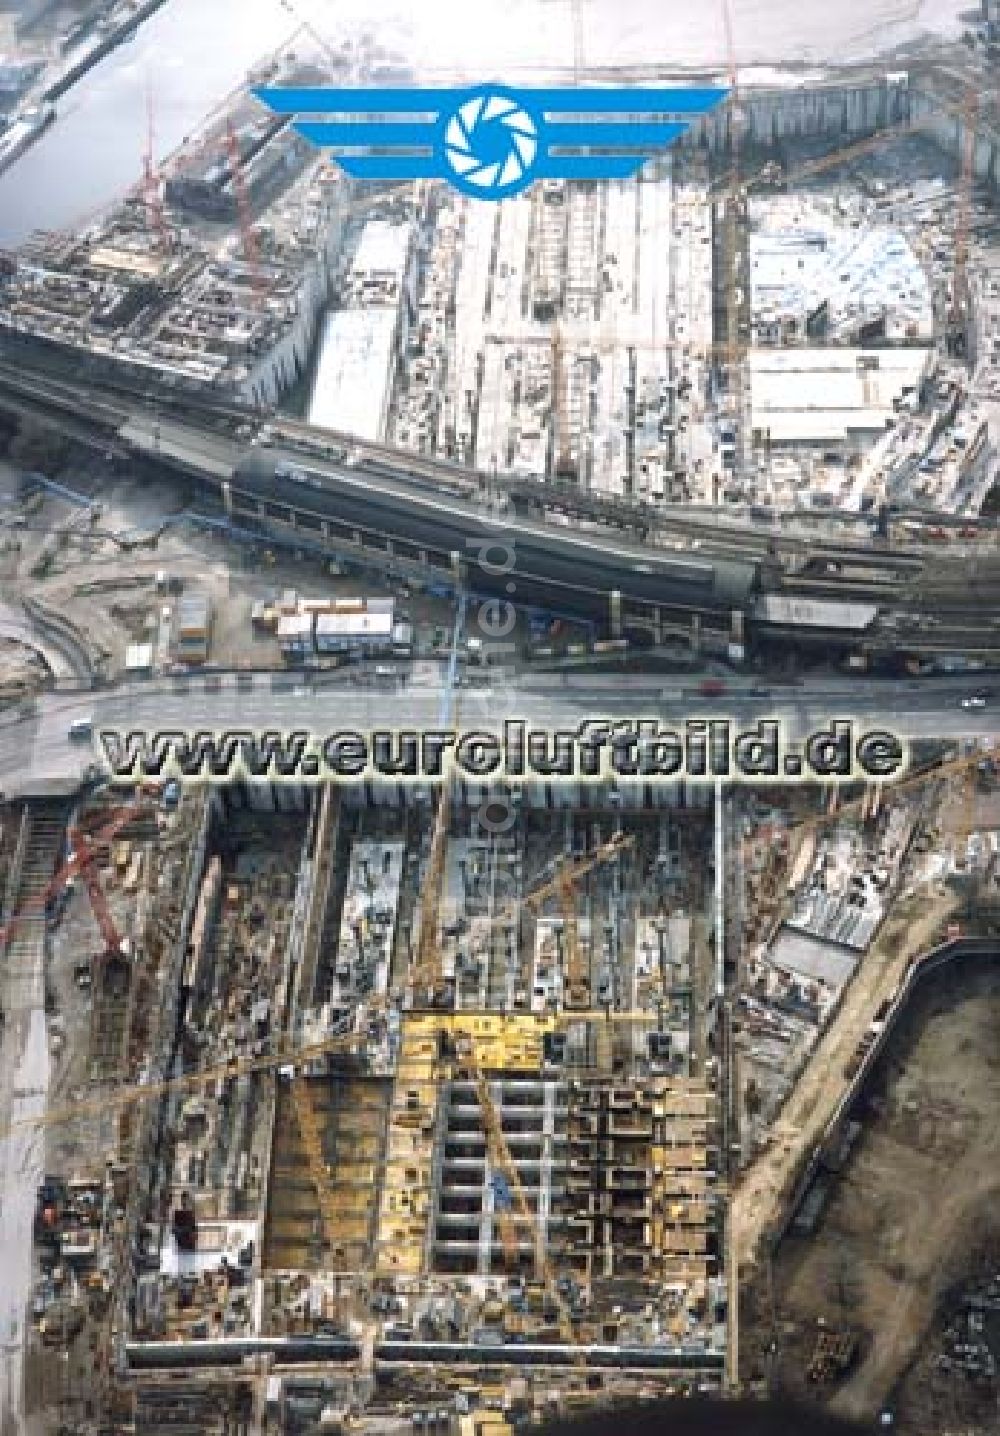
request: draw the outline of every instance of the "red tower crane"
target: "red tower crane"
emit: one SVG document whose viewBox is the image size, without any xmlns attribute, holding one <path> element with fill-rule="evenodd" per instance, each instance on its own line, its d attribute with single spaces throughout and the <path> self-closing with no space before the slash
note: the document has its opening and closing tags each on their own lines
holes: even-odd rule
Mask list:
<svg viewBox="0 0 1000 1436">
<path fill-rule="evenodd" d="M 92 911 L 103 940 L 105 957 L 122 955 L 124 941 L 113 919 L 107 899 L 96 871 L 97 857 L 102 845 L 77 829 L 70 829 L 70 846 L 77 864 L 77 871 L 84 883 Z"/>
<path fill-rule="evenodd" d="M 156 232 L 162 252 L 166 252 L 170 245 L 170 236 L 166 221 L 159 177 L 156 171 L 154 157 L 153 97 L 151 84 L 148 84 L 146 97 L 147 105 L 147 125 L 146 148 L 144 157 L 142 186 L 148 225 Z"/>
<path fill-rule="evenodd" d="M 117 955 L 122 952 L 123 940 L 116 927 L 95 869 L 100 852 L 128 825 L 151 811 L 145 803 L 120 807 L 98 815 L 107 820 L 95 831 L 89 832 L 85 823 L 76 824 L 68 830 L 69 853 L 43 891 L 25 904 L 0 929 L 0 954 L 16 930 L 37 911 L 43 911 L 77 874 L 83 879 L 92 909 L 108 954 Z"/>
</svg>

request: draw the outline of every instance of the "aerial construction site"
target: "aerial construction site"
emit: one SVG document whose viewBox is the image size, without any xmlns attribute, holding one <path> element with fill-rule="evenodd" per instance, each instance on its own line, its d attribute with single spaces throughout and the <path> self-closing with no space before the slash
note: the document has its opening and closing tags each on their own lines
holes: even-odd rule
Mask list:
<svg viewBox="0 0 1000 1436">
<path fill-rule="evenodd" d="M 713 807 L 702 802 L 646 810 L 529 793 L 514 823 L 445 788 L 435 816 L 428 792 L 306 791 L 259 787 L 150 791 L 91 799 L 73 813 L 67 858 L 47 881 L 59 816 L 28 809 L 6 834 L 11 918 L 3 932 L 11 964 L 46 977 L 53 1082 L 43 1123 L 46 1175 L 36 1196 L 34 1401 L 48 1405 L 65 1344 L 89 1343 L 96 1382 L 61 1390 L 68 1414 L 91 1415 L 120 1388 L 123 1419 L 146 1431 L 144 1411 L 182 1399 L 208 1414 L 219 1397 L 217 1368 L 236 1364 L 249 1375 L 234 1384 L 276 1428 L 312 1399 L 344 1416 L 361 1410 L 394 1414 L 420 1391 L 452 1419 L 478 1405 L 508 1415 L 589 1390 L 720 1389 L 724 1380 L 727 1310 L 715 960 L 711 946 Z M 512 1365 L 524 1370 L 512 1387 L 501 1374 Z"/>
<path fill-rule="evenodd" d="M 6 1029 L 27 1039 L 17 1064 L 4 1060 L 9 1141 L 40 1176 L 20 1206 L 11 1185 L 2 1233 L 12 1301 L 28 1313 L 23 1389 L 29 1417 L 73 1430 L 254 1429 L 503 1429 L 599 1401 L 753 1389 L 777 1370 L 771 1323 L 815 1365 L 810 1394 L 850 1396 L 861 1415 L 891 1398 L 918 1341 L 932 1339 L 933 1307 L 883 1345 L 884 1306 L 859 1232 L 850 1281 L 865 1288 L 847 1307 L 782 1287 L 868 1148 L 870 1087 L 938 968 L 990 972 L 997 918 L 997 747 L 982 742 L 925 744 L 908 778 L 887 788 L 854 788 L 838 803 L 821 789 L 722 793 L 714 786 L 526 784 L 513 802 L 460 784 L 144 784 L 7 807 L 3 832 Z M 947 1275 L 979 1279 L 972 1253 Z"/>
<path fill-rule="evenodd" d="M 711 85 L 726 97 L 628 178 L 557 175 L 489 204 L 436 177 L 362 182 L 261 98 L 261 87 L 417 87 L 415 58 L 379 36 L 328 35 L 285 2 L 297 29 L 173 132 L 169 67 L 144 79 L 135 172 L 92 212 L 19 226 L 3 212 L 4 187 L 71 140 L 70 91 L 92 148 L 107 56 L 125 96 L 137 67 L 117 47 L 177 21 L 184 0 L 136 6 L 23 5 L 0 34 L 0 465 L 0 1428 L 18 1436 L 429 1431 L 482 1436 L 634 1400 L 787 1396 L 913 1436 L 991 1435 L 1000 1396 L 1000 1236 L 994 1222 L 1000 755 L 996 729 L 1000 390 L 1000 16 L 991 0 L 950 41 L 837 64 L 742 64 L 727 0 L 713 63 L 620 65 L 585 51 L 577 2 L 572 66 L 526 69 L 527 85 Z M 543 735 L 531 773 L 458 766 L 407 769 L 406 742 L 465 731 L 477 753 L 507 719 Z M 799 742 L 787 767 L 658 769 L 672 720 L 714 754 L 723 720 L 763 750 L 767 723 Z M 615 771 L 561 767 L 553 731 L 603 725 L 607 751 L 618 719 L 652 725 Z M 859 767 L 865 743 L 899 738 L 899 770 Z M 834 748 L 850 727 L 845 764 L 804 770 L 803 753 Z M 322 772 L 305 741 L 323 737 L 344 765 Z M 382 767 L 350 764 L 377 730 Z"/>
<path fill-rule="evenodd" d="M 685 80 L 727 81 L 738 99 L 716 107 L 632 179 L 548 180 L 488 206 L 434 181 L 369 184 L 351 178 L 243 85 L 173 153 L 159 158 L 148 139 L 140 182 L 87 224 L 30 233 L 0 261 L 0 361 L 5 431 L 13 452 L 11 539 L 36 577 L 48 576 L 29 536 L 32 522 L 58 524 L 58 541 L 94 558 L 140 544 L 189 559 L 206 530 L 220 543 L 317 556 L 400 595 L 408 585 L 452 594 L 487 577 L 468 573 L 484 506 L 504 502 L 531 533 L 520 537 L 517 606 L 585 626 L 541 658 L 566 659 L 577 640 L 652 645 L 674 662 L 774 667 L 824 664 L 855 672 L 947 672 L 995 662 L 996 635 L 975 616 L 995 600 L 1000 263 L 996 242 L 997 115 L 987 18 L 978 45 L 919 55 L 891 70 L 858 64 L 822 72 L 700 73 Z M 325 49 L 308 36 L 261 62 L 252 84 L 303 85 L 409 76 L 403 61 L 357 48 Z M 567 581 L 563 551 L 587 543 L 590 586 Z M 303 631 L 296 656 L 315 660 L 323 646 Z M 83 535 L 65 506 L 92 515 Z M 428 491 L 447 507 L 427 518 Z"/>
</svg>

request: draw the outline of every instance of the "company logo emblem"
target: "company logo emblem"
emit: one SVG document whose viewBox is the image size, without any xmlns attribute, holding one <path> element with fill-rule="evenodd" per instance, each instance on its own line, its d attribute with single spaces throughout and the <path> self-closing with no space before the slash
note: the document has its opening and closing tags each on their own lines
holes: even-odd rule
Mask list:
<svg viewBox="0 0 1000 1436">
<path fill-rule="evenodd" d="M 512 94 L 495 90 L 468 99 L 448 118 L 445 130 L 445 156 L 451 172 L 452 182 L 493 198 L 522 189 L 535 162 L 538 149 L 538 128 L 532 115 Z"/>
<path fill-rule="evenodd" d="M 521 192 L 540 179 L 615 179 L 633 176 L 651 155 L 661 152 L 689 129 L 692 123 L 724 99 L 728 92 L 719 88 L 615 88 L 524 89 L 491 84 L 469 89 L 435 88 L 394 89 L 262 88 L 253 92 L 274 114 L 292 119 L 294 129 L 312 143 L 331 152 L 345 172 L 358 179 L 372 181 L 443 179 L 466 195 L 496 201 Z"/>
</svg>

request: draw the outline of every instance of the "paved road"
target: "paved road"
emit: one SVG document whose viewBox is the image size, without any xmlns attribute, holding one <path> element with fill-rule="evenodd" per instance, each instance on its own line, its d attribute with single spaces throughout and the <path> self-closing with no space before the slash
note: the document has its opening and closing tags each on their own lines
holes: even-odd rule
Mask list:
<svg viewBox="0 0 1000 1436">
<path fill-rule="evenodd" d="M 100 755 L 96 743 L 71 741 L 67 731 L 74 718 L 91 718 L 96 729 L 274 728 L 323 734 L 345 728 L 437 728 L 442 692 L 436 683 L 364 687 L 348 680 L 309 686 L 281 673 L 149 681 L 93 692 L 43 695 L 29 713 L 0 715 L 0 790 L 11 796 L 73 787 Z M 785 718 L 792 736 L 800 738 L 836 717 L 853 717 L 867 727 L 886 727 L 905 737 L 991 736 L 1000 729 L 1000 709 L 962 710 L 959 699 L 975 685 L 975 677 L 905 682 L 831 680 L 818 687 L 732 691 L 721 698 L 707 699 L 674 680 L 628 679 L 619 674 L 563 675 L 495 689 L 463 688 L 459 691 L 459 727 L 496 730 L 504 716 L 519 716 L 537 728 L 572 727 L 586 717 L 655 716 L 677 725 L 694 716 L 732 718 L 742 725 L 771 715 Z"/>
</svg>

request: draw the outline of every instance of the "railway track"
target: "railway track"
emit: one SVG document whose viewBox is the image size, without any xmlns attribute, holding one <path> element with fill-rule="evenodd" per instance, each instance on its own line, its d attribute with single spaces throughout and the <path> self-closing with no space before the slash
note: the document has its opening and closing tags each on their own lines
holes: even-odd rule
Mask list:
<svg viewBox="0 0 1000 1436">
<path fill-rule="evenodd" d="M 142 412 L 150 417 L 175 415 L 183 422 L 247 447 L 253 434 L 269 433 L 275 443 L 293 447 L 305 457 L 329 458 L 352 454 L 356 465 L 446 494 L 475 500 L 492 491 L 547 513 L 577 515 L 615 529 L 637 532 L 654 541 L 661 534 L 696 540 L 719 553 L 763 558 L 768 555 L 807 556 L 813 561 L 861 563 L 893 572 L 918 572 L 937 556 L 924 545 L 881 550 L 870 541 L 835 540 L 820 534 L 790 532 L 787 528 L 749 523 L 713 512 L 702 515 L 661 508 L 537 480 L 481 474 L 445 460 L 413 454 L 383 443 L 362 441 L 343 431 L 319 428 L 283 414 L 268 421 L 259 412 L 224 400 L 207 401 L 201 396 L 111 383 L 102 376 L 101 383 L 83 385 L 79 375 L 60 377 L 0 361 L 0 398 L 5 391 L 17 392 L 37 401 L 46 397 L 92 422 L 96 418 L 110 437 Z M 928 514 L 927 521 L 940 523 L 943 516 Z"/>
<path fill-rule="evenodd" d="M 765 638 L 769 622 L 754 614 L 754 595 L 770 593 L 908 611 L 916 623 L 880 635 L 906 653 L 922 647 L 921 632 L 939 625 L 941 616 L 983 627 L 984 613 L 1000 613 L 1000 559 L 996 555 L 962 556 L 839 542 L 689 515 L 657 512 L 656 526 L 635 536 L 627 530 L 641 506 L 617 506 L 599 495 L 572 496 L 570 508 L 616 509 L 618 533 L 601 523 L 569 523 L 548 511 L 567 502 L 547 484 L 524 482 L 543 518 L 531 519 L 515 509 L 497 530 L 518 556 L 514 581 L 521 601 L 606 624 L 615 601 L 624 603 L 624 623 L 670 620 L 719 622 L 740 611 Z M 510 592 L 501 578 L 489 581 L 465 552 L 492 537 L 481 490 L 486 477 L 398 452 L 385 445 L 358 445 L 351 437 L 284 419 L 261 428 L 260 417 L 232 405 L 208 406 L 198 398 L 84 390 L 78 380 L 13 370 L 0 360 L 0 404 L 26 405 L 93 428 L 101 446 L 175 464 L 218 493 L 232 523 L 275 524 L 302 543 L 387 554 L 390 563 L 444 567 L 479 591 Z M 850 620 L 844 629 L 845 643 L 860 635 Z M 250 443 L 264 432 L 267 444 Z M 839 627 L 831 610 L 830 631 Z"/>
</svg>

